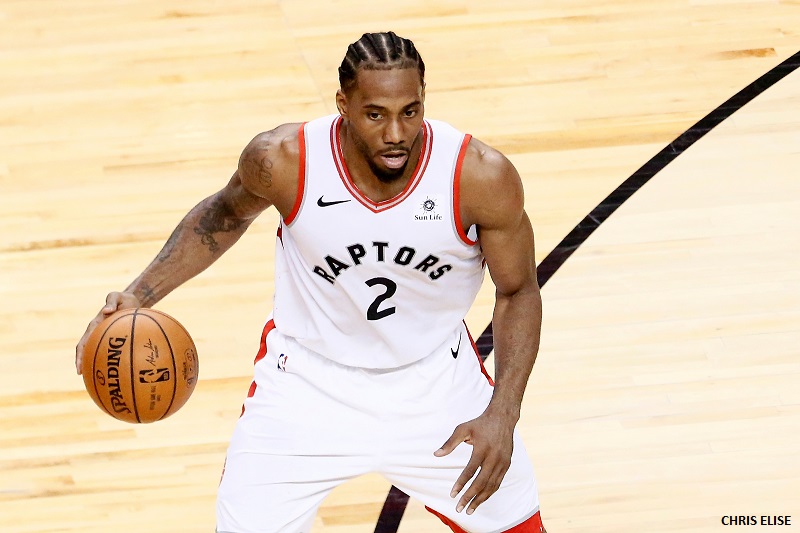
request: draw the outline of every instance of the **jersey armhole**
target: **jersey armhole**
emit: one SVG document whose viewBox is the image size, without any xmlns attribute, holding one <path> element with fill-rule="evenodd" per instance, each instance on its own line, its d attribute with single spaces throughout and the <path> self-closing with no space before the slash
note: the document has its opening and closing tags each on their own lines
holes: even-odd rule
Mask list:
<svg viewBox="0 0 800 533">
<path fill-rule="evenodd" d="M 307 149 L 306 144 L 305 127 L 307 123 L 303 123 L 299 128 L 298 133 L 299 162 L 298 169 L 298 186 L 295 201 L 292 210 L 284 220 L 285 225 L 290 225 L 295 219 L 302 205 L 305 191 L 305 185 L 307 173 L 307 159 L 306 155 Z"/>
<path fill-rule="evenodd" d="M 460 205 L 460 182 L 463 163 L 469 143 L 472 137 L 470 134 L 465 134 L 457 158 L 454 172 L 453 183 L 453 212 L 455 229 L 461 241 L 470 246 L 477 244 L 477 239 L 471 239 L 468 235 L 462 223 Z"/>
</svg>

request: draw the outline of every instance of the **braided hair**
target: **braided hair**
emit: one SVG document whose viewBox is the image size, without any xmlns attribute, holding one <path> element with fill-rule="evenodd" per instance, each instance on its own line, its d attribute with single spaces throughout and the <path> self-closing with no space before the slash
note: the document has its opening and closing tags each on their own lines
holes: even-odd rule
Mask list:
<svg viewBox="0 0 800 533">
<path fill-rule="evenodd" d="M 357 72 L 359 68 L 371 70 L 385 70 L 417 67 L 421 82 L 424 83 L 424 76 L 425 66 L 421 57 L 412 41 L 398 36 L 393 32 L 382 32 L 380 33 L 366 33 L 357 41 L 349 45 L 347 52 L 338 70 L 341 89 L 347 93 L 355 85 Z"/>
</svg>

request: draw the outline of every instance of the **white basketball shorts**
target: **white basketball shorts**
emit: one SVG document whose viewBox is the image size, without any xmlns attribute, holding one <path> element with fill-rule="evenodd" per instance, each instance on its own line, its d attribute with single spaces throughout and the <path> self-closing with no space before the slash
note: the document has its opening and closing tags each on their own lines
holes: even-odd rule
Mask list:
<svg viewBox="0 0 800 533">
<path fill-rule="evenodd" d="M 419 361 L 396 369 L 374 370 L 343 366 L 301 346 L 294 340 L 281 334 L 270 320 L 263 333 L 261 350 L 256 360 L 254 380 L 229 446 L 217 500 L 217 533 L 309 533 L 319 505 L 332 489 L 352 478 L 370 472 L 380 473 L 392 484 L 469 533 L 505 532 L 538 513 L 539 503 L 533 468 L 517 432 L 514 436 L 512 463 L 499 489 L 471 515 L 456 512 L 457 499 L 448 495 L 470 458 L 472 447 L 464 442 L 446 457 L 436 458 L 433 453 L 448 439 L 457 425 L 481 415 L 491 398 L 492 388 L 466 327 L 462 323 L 440 348 Z"/>
</svg>

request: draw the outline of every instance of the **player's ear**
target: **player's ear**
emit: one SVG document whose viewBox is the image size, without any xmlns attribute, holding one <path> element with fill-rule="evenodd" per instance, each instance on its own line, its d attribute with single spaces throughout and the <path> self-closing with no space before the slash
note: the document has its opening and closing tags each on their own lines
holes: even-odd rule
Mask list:
<svg viewBox="0 0 800 533">
<path fill-rule="evenodd" d="M 336 95 L 336 105 L 340 115 L 345 116 L 347 115 L 347 97 L 342 89 L 338 89 Z"/>
</svg>

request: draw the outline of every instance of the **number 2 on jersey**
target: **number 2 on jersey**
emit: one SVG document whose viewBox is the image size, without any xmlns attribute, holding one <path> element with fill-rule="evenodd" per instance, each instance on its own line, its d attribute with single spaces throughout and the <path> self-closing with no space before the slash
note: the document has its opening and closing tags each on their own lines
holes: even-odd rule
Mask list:
<svg viewBox="0 0 800 533">
<path fill-rule="evenodd" d="M 366 314 L 368 320 L 378 320 L 394 314 L 397 309 L 393 306 L 379 310 L 379 306 L 386 300 L 395 294 L 397 287 L 396 283 L 388 278 L 380 277 L 376 277 L 365 282 L 369 287 L 373 287 L 377 285 L 382 285 L 386 290 L 376 298 L 369 307 Z"/>
</svg>

